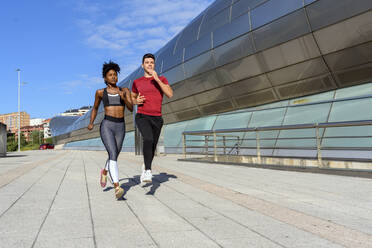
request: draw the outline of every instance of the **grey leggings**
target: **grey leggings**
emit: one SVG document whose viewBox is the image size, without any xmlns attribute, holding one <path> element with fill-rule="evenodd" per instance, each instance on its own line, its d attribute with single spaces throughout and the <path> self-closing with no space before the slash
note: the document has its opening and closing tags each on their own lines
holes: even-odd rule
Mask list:
<svg viewBox="0 0 372 248">
<path fill-rule="evenodd" d="M 123 118 L 116 118 L 109 116 L 105 116 L 105 119 L 101 122 L 100 129 L 100 133 L 101 139 L 108 153 L 109 159 L 110 160 L 117 161 L 118 156 L 122 148 L 123 141 L 125 136 L 125 123 Z"/>
</svg>

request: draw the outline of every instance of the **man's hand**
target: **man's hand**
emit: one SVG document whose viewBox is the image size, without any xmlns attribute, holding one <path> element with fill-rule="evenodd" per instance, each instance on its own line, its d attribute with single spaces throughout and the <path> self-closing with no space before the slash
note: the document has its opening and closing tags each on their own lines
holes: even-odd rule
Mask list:
<svg viewBox="0 0 372 248">
<path fill-rule="evenodd" d="M 138 104 L 139 105 L 144 103 L 146 99 L 144 96 L 139 93 L 136 99 L 136 104 Z"/>
<path fill-rule="evenodd" d="M 160 81 L 160 80 L 156 71 L 154 70 L 152 71 L 151 72 L 152 77 L 153 76 L 156 81 Z"/>
<path fill-rule="evenodd" d="M 89 124 L 87 128 L 89 129 L 87 130 L 92 130 L 93 128 L 93 124 Z"/>
</svg>

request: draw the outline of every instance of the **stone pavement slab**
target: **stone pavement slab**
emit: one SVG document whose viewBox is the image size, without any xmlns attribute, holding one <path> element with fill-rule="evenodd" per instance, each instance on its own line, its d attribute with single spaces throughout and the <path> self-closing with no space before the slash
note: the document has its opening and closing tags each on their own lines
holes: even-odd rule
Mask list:
<svg viewBox="0 0 372 248">
<path fill-rule="evenodd" d="M 116 200 L 110 182 L 104 190 L 99 186 L 99 173 L 107 158 L 106 152 L 96 151 L 31 151 L 0 159 L 0 247 L 268 247 L 372 247 L 372 179 L 271 170 L 230 165 L 219 165 L 177 161 L 178 156 L 172 155 L 154 158 L 153 183 L 140 185 L 139 176 L 141 172 L 142 158 L 129 153 L 121 153 L 118 160 L 121 187 L 126 190 L 123 200 Z"/>
</svg>

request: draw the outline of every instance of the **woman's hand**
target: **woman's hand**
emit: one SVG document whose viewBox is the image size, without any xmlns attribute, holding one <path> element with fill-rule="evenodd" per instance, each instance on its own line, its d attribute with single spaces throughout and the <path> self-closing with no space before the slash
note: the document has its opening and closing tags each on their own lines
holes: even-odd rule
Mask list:
<svg viewBox="0 0 372 248">
<path fill-rule="evenodd" d="M 90 123 L 87 128 L 88 130 L 92 130 L 93 128 L 93 124 Z"/>
<path fill-rule="evenodd" d="M 125 99 L 126 92 L 123 90 L 122 90 L 119 88 L 118 92 L 119 96 L 123 99 Z"/>
</svg>

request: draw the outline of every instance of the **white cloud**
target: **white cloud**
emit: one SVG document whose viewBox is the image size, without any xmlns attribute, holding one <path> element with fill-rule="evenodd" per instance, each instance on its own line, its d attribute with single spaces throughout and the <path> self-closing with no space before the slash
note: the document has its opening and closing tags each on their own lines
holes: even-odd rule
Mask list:
<svg viewBox="0 0 372 248">
<path fill-rule="evenodd" d="M 85 43 L 93 48 L 101 49 L 109 56 L 121 57 L 120 63 L 124 69 L 121 75 L 125 76 L 130 73 L 140 65 L 142 54 L 149 52 L 154 53 L 167 43 L 167 42 L 184 28 L 189 22 L 203 11 L 214 0 L 192 0 L 188 1 L 178 0 L 153 0 L 149 1 L 137 0 L 105 1 L 106 5 L 99 2 L 79 0 L 76 9 L 80 9 L 82 13 L 91 13 L 88 17 L 84 16 L 84 19 L 78 20 L 77 24 L 82 30 L 86 36 Z M 99 8 L 101 15 L 94 15 Z M 103 14 L 105 18 L 100 18 Z"/>
<path fill-rule="evenodd" d="M 93 77 L 89 76 L 86 74 L 81 74 L 76 76 L 79 79 L 69 81 L 65 81 L 58 84 L 59 88 L 63 91 L 64 94 L 72 94 L 77 91 L 83 89 L 81 88 L 90 89 L 94 89 L 100 86 L 101 84 L 102 88 L 104 86 L 103 79 L 99 77 Z"/>
</svg>

